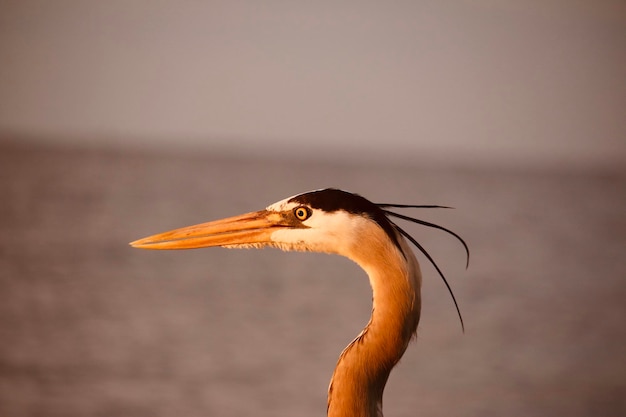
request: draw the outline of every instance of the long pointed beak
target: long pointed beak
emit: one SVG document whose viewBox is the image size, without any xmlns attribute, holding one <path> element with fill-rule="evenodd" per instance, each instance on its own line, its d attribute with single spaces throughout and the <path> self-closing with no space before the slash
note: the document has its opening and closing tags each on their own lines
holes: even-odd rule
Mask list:
<svg viewBox="0 0 626 417">
<path fill-rule="evenodd" d="M 288 223 L 280 213 L 264 210 L 181 228 L 143 238 L 130 243 L 134 248 L 151 249 L 188 249 L 218 246 L 228 246 L 266 244 L 271 243 L 271 233 L 280 228 L 289 227 Z"/>
</svg>

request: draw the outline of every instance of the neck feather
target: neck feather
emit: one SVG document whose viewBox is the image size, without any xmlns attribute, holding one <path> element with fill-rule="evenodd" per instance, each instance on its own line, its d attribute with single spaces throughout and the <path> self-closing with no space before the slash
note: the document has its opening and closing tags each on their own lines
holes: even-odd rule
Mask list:
<svg viewBox="0 0 626 417">
<path fill-rule="evenodd" d="M 358 250 L 356 257 L 353 252 L 351 257 L 368 273 L 373 292 L 373 307 L 370 321 L 360 334 L 344 350 L 339 359 L 330 384 L 328 400 L 328 417 L 351 416 L 367 417 L 382 416 L 382 396 L 385 385 L 392 369 L 401 358 L 416 330 L 419 320 L 421 299 L 420 298 L 421 276 L 418 263 L 404 240 L 400 238 L 404 254 L 386 239 L 380 239 L 378 243 Z"/>
</svg>

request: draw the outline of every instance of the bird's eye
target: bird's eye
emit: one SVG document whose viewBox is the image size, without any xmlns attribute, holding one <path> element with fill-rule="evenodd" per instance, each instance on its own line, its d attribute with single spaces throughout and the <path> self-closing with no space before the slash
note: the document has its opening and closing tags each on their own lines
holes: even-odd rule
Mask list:
<svg viewBox="0 0 626 417">
<path fill-rule="evenodd" d="M 311 210 L 307 207 L 303 206 L 299 206 L 294 209 L 294 214 L 297 219 L 301 221 L 303 221 L 310 217 L 311 213 Z"/>
</svg>

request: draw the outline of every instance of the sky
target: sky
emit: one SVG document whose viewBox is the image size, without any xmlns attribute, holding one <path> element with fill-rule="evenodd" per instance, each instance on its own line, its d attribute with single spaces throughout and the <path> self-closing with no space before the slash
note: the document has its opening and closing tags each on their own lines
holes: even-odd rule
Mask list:
<svg viewBox="0 0 626 417">
<path fill-rule="evenodd" d="M 600 165 L 626 163 L 626 3 L 621 0 L 551 0 L 505 1 L 487 0 L 367 2 L 187 1 L 0 0 L 0 132 L 51 141 L 87 145 L 109 144 L 163 148 L 223 150 L 256 154 L 343 158 L 366 157 L 418 160 L 462 161 L 467 163 Z"/>
</svg>

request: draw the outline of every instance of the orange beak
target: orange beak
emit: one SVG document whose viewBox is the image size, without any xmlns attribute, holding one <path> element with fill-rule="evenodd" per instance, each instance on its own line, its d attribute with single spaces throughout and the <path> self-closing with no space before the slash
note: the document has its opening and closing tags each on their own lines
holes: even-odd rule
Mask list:
<svg viewBox="0 0 626 417">
<path fill-rule="evenodd" d="M 271 234 L 278 229 L 292 226 L 280 213 L 263 210 L 214 221 L 181 228 L 143 238 L 130 243 L 134 248 L 149 249 L 188 249 L 218 246 L 228 246 L 266 244 L 271 243 Z"/>
</svg>

